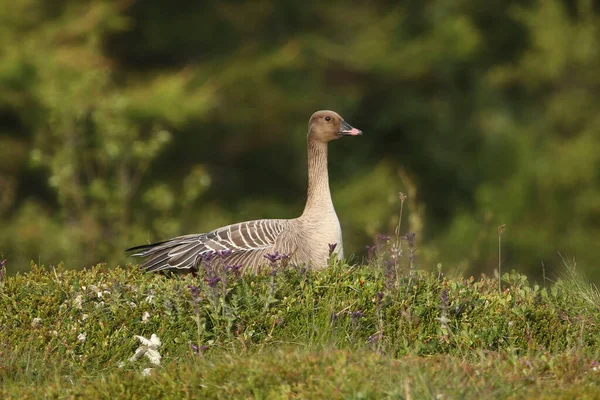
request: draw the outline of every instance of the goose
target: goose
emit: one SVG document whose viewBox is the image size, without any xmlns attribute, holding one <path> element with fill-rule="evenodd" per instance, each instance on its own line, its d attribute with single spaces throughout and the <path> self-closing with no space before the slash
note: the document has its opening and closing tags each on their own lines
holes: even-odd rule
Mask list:
<svg viewBox="0 0 600 400">
<path fill-rule="evenodd" d="M 146 259 L 138 267 L 149 272 L 169 271 L 174 272 L 196 272 L 204 257 L 217 254 L 226 256 L 226 264 L 230 266 L 243 266 L 244 270 L 256 272 L 267 263 L 269 258 L 276 259 L 282 255 L 293 265 L 305 265 L 310 268 L 321 269 L 326 268 L 331 251 L 337 253 L 339 259 L 343 257 L 342 231 L 332 200 L 329 185 L 327 158 L 328 143 L 341 137 L 362 135 L 362 131 L 351 126 L 336 112 L 328 110 L 314 112 L 309 121 L 307 138 L 308 158 L 308 180 L 307 199 L 302 215 L 294 219 L 265 219 L 242 222 L 218 228 L 207 233 L 191 234 L 172 238 L 165 241 L 128 248 L 125 252 L 133 252 L 132 257 L 142 257 Z"/>
</svg>

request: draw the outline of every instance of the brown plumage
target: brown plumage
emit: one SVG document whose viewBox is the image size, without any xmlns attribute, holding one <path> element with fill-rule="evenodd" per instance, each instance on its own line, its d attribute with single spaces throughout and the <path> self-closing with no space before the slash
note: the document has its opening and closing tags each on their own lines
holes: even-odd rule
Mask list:
<svg viewBox="0 0 600 400">
<path fill-rule="evenodd" d="M 161 242 L 134 247 L 127 250 L 133 252 L 132 256 L 148 257 L 139 267 L 152 272 L 167 270 L 178 271 L 195 271 L 205 254 L 218 251 L 227 255 L 225 263 L 231 265 L 241 264 L 247 270 L 255 271 L 267 262 L 264 255 L 277 253 L 290 255 L 290 263 L 298 265 L 305 264 L 313 268 L 325 268 L 329 254 L 329 244 L 336 244 L 335 250 L 339 256 L 343 256 L 342 234 L 338 218 L 334 209 L 329 188 L 327 162 L 327 143 L 343 136 L 353 136 L 362 135 L 361 131 L 350 126 L 336 112 L 325 110 L 314 113 L 310 119 L 308 133 L 308 189 L 307 200 L 303 214 L 296 219 L 265 219 L 238 223 L 219 228 L 207 233 L 180 236 Z"/>
</svg>

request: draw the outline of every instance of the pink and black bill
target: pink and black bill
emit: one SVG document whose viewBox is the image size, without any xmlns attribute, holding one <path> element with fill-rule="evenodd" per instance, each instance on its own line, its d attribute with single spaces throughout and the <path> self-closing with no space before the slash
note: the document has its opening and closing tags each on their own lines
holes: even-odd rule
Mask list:
<svg viewBox="0 0 600 400">
<path fill-rule="evenodd" d="M 346 121 L 342 120 L 341 123 L 340 130 L 339 134 L 342 136 L 356 136 L 361 135 L 364 133 L 362 131 L 349 125 Z"/>
</svg>

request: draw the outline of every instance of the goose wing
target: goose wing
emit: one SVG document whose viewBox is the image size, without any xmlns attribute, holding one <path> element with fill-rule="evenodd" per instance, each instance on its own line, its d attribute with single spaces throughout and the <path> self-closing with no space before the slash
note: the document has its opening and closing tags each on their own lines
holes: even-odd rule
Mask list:
<svg viewBox="0 0 600 400">
<path fill-rule="evenodd" d="M 222 227 L 207 233 L 187 235 L 174 238 L 161 242 L 134 247 L 126 250 L 128 252 L 135 252 L 130 256 L 147 257 L 140 267 L 150 272 L 155 272 L 163 270 L 191 270 L 196 268 L 203 255 L 209 252 L 231 251 L 226 261 L 231 264 L 238 263 L 244 265 L 248 262 L 256 259 L 257 253 L 265 253 L 274 247 L 278 238 L 288 228 L 289 220 L 264 220 L 259 220 L 243 222 Z"/>
</svg>

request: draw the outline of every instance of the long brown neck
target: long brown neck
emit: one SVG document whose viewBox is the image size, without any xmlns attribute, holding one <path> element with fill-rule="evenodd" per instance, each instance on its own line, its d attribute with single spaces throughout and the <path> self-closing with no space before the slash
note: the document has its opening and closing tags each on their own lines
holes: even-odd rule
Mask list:
<svg viewBox="0 0 600 400">
<path fill-rule="evenodd" d="M 333 205 L 330 192 L 328 176 L 327 155 L 327 144 L 320 141 L 314 140 L 309 137 L 308 142 L 308 192 L 306 205 L 302 216 L 305 217 L 314 214 L 320 215 L 322 213 L 329 211 L 333 211 Z"/>
</svg>

